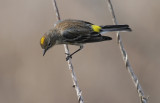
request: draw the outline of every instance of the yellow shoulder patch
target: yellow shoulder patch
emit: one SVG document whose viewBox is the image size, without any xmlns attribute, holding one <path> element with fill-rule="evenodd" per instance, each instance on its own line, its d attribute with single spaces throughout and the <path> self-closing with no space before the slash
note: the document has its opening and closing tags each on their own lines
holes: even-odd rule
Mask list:
<svg viewBox="0 0 160 103">
<path fill-rule="evenodd" d="M 43 46 L 45 39 L 45 37 L 43 36 L 40 41 L 40 42 Z"/>
<path fill-rule="evenodd" d="M 102 28 L 100 26 L 96 25 L 91 25 L 91 26 L 93 30 L 93 31 L 97 32 L 101 32 L 100 31 Z"/>
</svg>

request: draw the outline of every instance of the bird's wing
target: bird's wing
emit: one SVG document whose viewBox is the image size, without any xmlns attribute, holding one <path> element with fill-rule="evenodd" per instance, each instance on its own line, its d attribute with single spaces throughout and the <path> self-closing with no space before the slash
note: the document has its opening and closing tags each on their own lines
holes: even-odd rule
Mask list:
<svg viewBox="0 0 160 103">
<path fill-rule="evenodd" d="M 68 39 L 75 39 L 79 38 L 78 39 L 82 37 L 88 37 L 93 36 L 98 34 L 99 33 L 95 33 L 92 28 L 91 25 L 94 25 L 89 22 L 78 20 L 66 20 L 64 21 L 63 21 L 56 26 L 59 28 L 61 28 L 60 31 L 63 37 L 67 38 Z"/>
<path fill-rule="evenodd" d="M 64 20 L 58 23 L 55 28 L 58 30 L 59 30 L 60 33 L 64 39 L 72 42 L 72 41 L 74 42 L 75 41 L 77 42 L 82 40 L 83 41 L 93 36 L 98 36 L 99 34 L 93 30 L 92 25 L 93 25 L 92 23 L 80 20 L 72 20 L 68 19 L 70 20 Z"/>
<path fill-rule="evenodd" d="M 78 29 L 73 28 L 69 28 L 67 29 L 64 31 L 63 31 L 62 35 L 65 39 L 65 40 L 69 42 L 73 42 L 84 41 L 90 38 L 91 36 L 88 31 L 82 28 L 80 30 Z"/>
</svg>

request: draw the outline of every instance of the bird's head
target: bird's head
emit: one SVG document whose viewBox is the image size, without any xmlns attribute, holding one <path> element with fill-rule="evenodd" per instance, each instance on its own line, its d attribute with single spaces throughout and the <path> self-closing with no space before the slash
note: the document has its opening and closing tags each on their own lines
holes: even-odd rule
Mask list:
<svg viewBox="0 0 160 103">
<path fill-rule="evenodd" d="M 40 40 L 40 44 L 43 50 L 43 57 L 47 51 L 48 50 L 56 44 L 56 39 L 54 35 L 54 32 L 52 31 L 48 31 L 50 32 L 47 32 L 42 36 Z"/>
</svg>

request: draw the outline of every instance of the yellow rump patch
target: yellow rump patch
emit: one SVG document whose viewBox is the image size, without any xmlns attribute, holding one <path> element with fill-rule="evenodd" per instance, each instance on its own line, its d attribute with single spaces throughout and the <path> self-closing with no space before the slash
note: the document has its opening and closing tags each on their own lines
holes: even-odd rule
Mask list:
<svg viewBox="0 0 160 103">
<path fill-rule="evenodd" d="M 100 31 L 102 28 L 101 27 L 96 25 L 93 25 L 91 26 L 94 31 L 96 32 L 100 32 Z"/>
<path fill-rule="evenodd" d="M 44 36 L 43 36 L 40 41 L 40 42 L 43 46 L 45 38 Z"/>
</svg>

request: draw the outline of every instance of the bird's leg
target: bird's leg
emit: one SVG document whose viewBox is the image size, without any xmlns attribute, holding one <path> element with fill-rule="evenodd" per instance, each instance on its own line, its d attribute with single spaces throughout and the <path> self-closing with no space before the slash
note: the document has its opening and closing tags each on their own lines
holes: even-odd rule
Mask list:
<svg viewBox="0 0 160 103">
<path fill-rule="evenodd" d="M 66 57 L 66 61 L 68 61 L 69 60 L 69 58 L 72 58 L 73 55 L 82 49 L 83 49 L 83 45 L 80 45 L 80 48 L 71 54 L 67 54 L 68 56 Z M 66 53 L 65 54 L 66 54 Z"/>
</svg>

